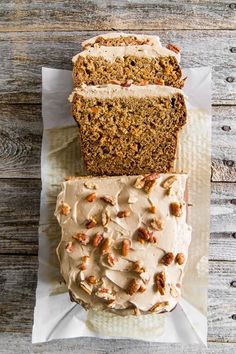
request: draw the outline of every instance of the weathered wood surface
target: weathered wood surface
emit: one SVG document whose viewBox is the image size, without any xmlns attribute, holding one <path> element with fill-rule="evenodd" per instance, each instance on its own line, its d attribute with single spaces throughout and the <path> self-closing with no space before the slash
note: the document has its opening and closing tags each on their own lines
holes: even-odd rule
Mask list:
<svg viewBox="0 0 236 354">
<path fill-rule="evenodd" d="M 8 178 L 9 176 L 13 178 L 40 178 L 40 162 L 41 140 L 42 127 L 41 112 L 41 105 L 12 104 L 14 105 L 1 104 L 0 107 L 0 123 L 1 127 L 0 132 L 0 161 L 1 165 L 0 172 L 0 178 Z M 236 115 L 236 106 L 214 106 L 212 110 L 213 115 L 212 120 L 212 181 L 220 182 L 224 181 L 231 182 L 236 182 L 236 122 L 234 118 Z"/>
<path fill-rule="evenodd" d="M 124 1 L 115 0 L 111 1 L 89 0 L 91 1 L 82 0 L 78 1 L 74 0 L 69 1 L 69 6 L 63 0 L 59 0 L 55 2 L 46 2 L 43 0 L 36 0 L 32 1 L 22 0 L 18 1 L 14 0 L 1 0 L 0 23 L 0 27 L 2 31 L 24 31 L 63 30 L 72 31 L 76 28 L 78 30 L 100 30 L 123 29 L 201 29 L 235 29 L 236 24 L 235 15 L 235 5 L 231 0 L 179 1 L 174 1 L 150 0 L 144 1 L 140 0 Z"/>
<path fill-rule="evenodd" d="M 178 354 L 176 353 L 185 354 L 233 354 L 235 350 L 235 344 L 225 343 L 208 343 L 208 348 L 202 347 L 195 345 L 168 344 L 158 343 L 148 343 L 140 341 L 126 340 L 110 340 L 87 338 L 77 338 L 73 339 L 57 340 L 45 344 L 31 344 L 31 337 L 29 334 L 9 333 L 0 334 L 1 354 L 10 354 L 15 353 L 17 347 L 17 354 L 27 354 L 25 353 L 36 354 L 67 354 L 71 353 L 88 354 L 106 354 L 110 353 L 115 354 L 128 354 L 132 353 L 141 354 Z"/>
<path fill-rule="evenodd" d="M 13 256 L 2 255 L 0 259 L 1 289 L 1 299 L 0 310 L 1 316 L 0 331 L 13 332 L 31 332 L 33 313 L 33 309 L 34 303 L 38 261 L 36 256 Z M 234 342 L 236 334 L 236 322 L 233 316 L 236 308 L 236 285 L 232 286 L 236 270 L 236 262 L 222 262 L 210 261 L 209 291 L 208 314 L 208 337 L 209 341 L 223 342 L 221 341 Z"/>
<path fill-rule="evenodd" d="M 1 200 L 0 201 L 0 221 L 1 227 L 0 250 L 0 254 L 37 254 L 38 236 L 38 226 L 39 210 L 40 190 L 41 184 L 40 180 L 34 179 L 0 179 Z M 212 227 L 210 254 L 210 260 L 236 261 L 236 234 L 235 230 L 236 210 L 236 183 L 212 183 L 211 223 Z"/>
<path fill-rule="evenodd" d="M 56 33 L 42 32 L 24 33 L 0 33 L 0 51 L 2 59 L 2 69 L 0 72 L 0 96 L 1 102 L 14 103 L 41 103 L 41 66 L 65 69 L 71 70 L 71 59 L 74 54 L 81 50 L 81 41 L 99 32 L 64 32 Z M 146 33 L 159 34 L 164 45 L 172 41 L 182 49 L 182 63 L 183 67 L 212 66 L 212 96 L 213 104 L 236 104 L 236 39 L 233 31 L 212 31 L 201 30 L 197 31 L 150 31 Z"/>
</svg>

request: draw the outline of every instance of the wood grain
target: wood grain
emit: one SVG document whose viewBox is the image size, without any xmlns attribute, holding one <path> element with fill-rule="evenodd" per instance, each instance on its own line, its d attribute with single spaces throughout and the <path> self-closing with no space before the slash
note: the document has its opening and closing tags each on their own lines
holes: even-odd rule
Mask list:
<svg viewBox="0 0 236 354">
<path fill-rule="evenodd" d="M 14 104 L 12 105 L 2 104 L 0 107 L 0 162 L 1 166 L 0 173 L 0 178 L 36 178 L 40 178 L 40 163 L 41 141 L 42 126 L 41 109 L 39 105 Z M 218 182 L 226 181 L 229 182 L 236 182 L 236 146 L 235 142 L 236 136 L 236 123 L 234 118 L 236 114 L 236 106 L 213 106 L 212 134 L 212 180 Z"/>
<path fill-rule="evenodd" d="M 29 179 L 0 179 L 0 188 L 1 192 L 0 207 L 0 220 L 1 226 L 0 249 L 0 254 L 37 254 L 38 239 L 39 202 L 41 185 L 40 180 Z M 236 236 L 235 232 L 236 204 L 236 184 L 232 183 L 212 183 L 212 204 L 211 209 L 212 215 L 211 222 L 212 228 L 210 254 L 210 260 L 236 261 Z M 52 205 L 52 213 L 54 209 L 54 205 Z"/>
<path fill-rule="evenodd" d="M 0 27 L 2 31 L 25 31 L 62 30 L 73 31 L 75 28 L 80 31 L 84 30 L 139 29 L 203 29 L 235 29 L 236 24 L 235 17 L 235 7 L 230 0 L 206 1 L 174 1 L 148 0 L 144 2 L 139 0 L 131 1 L 121 1 L 117 0 L 109 1 L 89 0 L 91 1 L 82 0 L 78 1 L 74 0 L 70 0 L 65 7 L 64 0 L 58 0 L 55 2 L 46 2 L 42 0 L 36 0 L 32 2 L 25 0 L 18 1 L 14 0 L 6 1 L 1 1 L 0 22 Z"/>
<path fill-rule="evenodd" d="M 12 256 L 10 257 L 2 255 L 0 259 L 1 288 L 0 292 L 1 296 L 0 312 L 1 316 L 0 327 L 0 331 L 11 332 L 20 332 L 22 333 L 31 331 L 36 282 L 37 276 L 37 256 Z M 211 262 L 210 264 L 209 300 L 208 311 L 209 312 L 208 319 L 209 327 L 208 336 L 210 341 L 216 341 L 220 342 L 224 340 L 231 342 L 235 341 L 236 329 L 236 321 L 231 317 L 235 312 L 235 295 L 236 289 L 229 284 L 235 279 L 236 263 L 232 262 Z"/>
<path fill-rule="evenodd" d="M 140 354 L 175 354 L 179 353 L 184 354 L 233 354 L 235 351 L 236 345 L 232 343 L 208 343 L 208 348 L 204 348 L 203 346 L 195 345 L 184 345 L 173 343 L 174 344 L 156 343 L 146 343 L 141 341 L 125 340 L 107 340 L 96 338 L 95 340 L 92 338 L 79 338 L 59 340 L 55 340 L 48 343 L 37 344 L 31 345 L 31 334 L 9 333 L 0 334 L 1 350 L 1 354 L 14 354 L 17 346 L 17 354 L 24 354 L 28 353 L 41 354 L 69 354 L 111 354 L 129 354 L 133 353 Z"/>
<path fill-rule="evenodd" d="M 41 103 L 41 67 L 43 66 L 71 70 L 71 59 L 74 54 L 81 50 L 80 42 L 85 39 L 97 34 L 99 32 L 63 32 L 59 33 L 55 32 L 51 33 L 45 32 L 34 32 L 30 33 L 0 33 L 0 51 L 2 55 L 2 69 L 0 72 L 0 96 L 1 102 L 12 103 Z M 172 41 L 182 49 L 182 66 L 187 67 L 212 66 L 212 76 L 213 104 L 236 104 L 236 40 L 233 31 L 208 31 L 204 30 L 196 31 L 150 31 L 145 33 L 159 34 L 164 45 Z M 194 44 L 194 56 L 193 53 L 193 42 Z"/>
</svg>

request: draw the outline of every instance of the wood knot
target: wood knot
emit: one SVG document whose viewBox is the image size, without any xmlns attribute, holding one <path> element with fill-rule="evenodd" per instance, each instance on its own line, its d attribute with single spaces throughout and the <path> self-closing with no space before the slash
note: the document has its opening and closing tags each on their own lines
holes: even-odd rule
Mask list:
<svg viewBox="0 0 236 354">
<path fill-rule="evenodd" d="M 227 76 L 226 81 L 230 83 L 234 82 L 234 77 L 230 77 L 232 76 L 228 77 Z"/>
<path fill-rule="evenodd" d="M 236 239 L 236 233 L 234 233 L 233 232 L 232 237 Z"/>
<path fill-rule="evenodd" d="M 223 160 L 223 162 L 225 166 L 230 167 L 234 166 L 234 161 L 230 160 Z"/>
<path fill-rule="evenodd" d="M 236 320 L 236 314 L 234 314 L 230 317 L 234 320 Z"/>
<path fill-rule="evenodd" d="M 234 205 L 236 205 L 236 199 L 232 199 L 231 201 L 230 199 L 230 203 Z"/>
<path fill-rule="evenodd" d="M 231 47 L 230 50 L 231 53 L 236 53 L 236 47 Z"/>
<path fill-rule="evenodd" d="M 232 281 L 230 284 L 231 287 L 236 287 L 236 281 Z"/>
<path fill-rule="evenodd" d="M 235 10 L 236 8 L 236 4 L 235 3 L 231 3 L 230 5 L 229 3 L 229 7 L 231 10 Z"/>
<path fill-rule="evenodd" d="M 224 127 L 223 125 L 221 129 L 224 131 L 230 131 L 231 129 L 231 127 L 226 125 L 224 125 Z"/>
</svg>

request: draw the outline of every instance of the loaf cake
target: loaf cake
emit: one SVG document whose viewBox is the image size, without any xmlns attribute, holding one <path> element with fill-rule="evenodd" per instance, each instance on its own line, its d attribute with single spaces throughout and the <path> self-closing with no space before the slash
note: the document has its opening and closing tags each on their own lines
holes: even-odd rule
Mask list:
<svg viewBox="0 0 236 354">
<path fill-rule="evenodd" d="M 55 214 L 61 227 L 62 235 L 57 251 L 60 264 L 61 273 L 69 290 L 72 300 L 81 304 L 87 309 L 91 307 L 95 310 L 106 310 L 120 315 L 135 314 L 146 314 L 156 312 L 171 311 L 176 305 L 181 295 L 181 287 L 191 234 L 191 229 L 186 222 L 186 203 L 184 199 L 187 174 L 160 174 L 154 173 L 140 176 L 88 177 L 72 178 L 62 183 L 62 191 L 58 196 Z"/>
<path fill-rule="evenodd" d="M 171 171 L 174 163 L 176 153 L 178 133 L 186 122 L 186 109 L 184 97 L 181 90 L 170 87 L 154 85 L 139 86 L 133 85 L 117 85 L 109 84 L 100 86 L 84 86 L 80 88 L 76 88 L 70 97 L 72 104 L 73 115 L 80 128 L 81 147 L 86 168 L 88 173 L 94 175 L 119 175 L 126 174 L 131 175 L 146 173 L 155 171 L 165 173 Z"/>
<path fill-rule="evenodd" d="M 161 84 L 181 88 L 184 84 L 184 80 L 181 79 L 182 75 L 181 69 L 179 63 L 180 59 L 180 55 L 177 49 L 171 50 L 161 46 L 154 46 L 146 45 L 109 47 L 104 46 L 96 47 L 91 47 L 74 56 L 72 60 L 74 64 L 73 69 L 73 79 L 75 86 L 79 86 L 83 84 L 92 85 L 98 85 L 110 83 L 116 83 L 123 84 L 129 80 L 136 84 L 142 85 L 149 84 Z"/>
</svg>

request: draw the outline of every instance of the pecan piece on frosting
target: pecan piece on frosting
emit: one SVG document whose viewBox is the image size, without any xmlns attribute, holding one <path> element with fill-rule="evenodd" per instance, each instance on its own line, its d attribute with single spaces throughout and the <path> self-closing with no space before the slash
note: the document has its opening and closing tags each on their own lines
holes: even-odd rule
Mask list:
<svg viewBox="0 0 236 354">
<path fill-rule="evenodd" d="M 138 233 L 137 240 L 142 243 L 146 242 L 155 243 L 157 242 L 157 240 L 155 236 L 145 228 L 143 227 L 139 227 L 137 231 Z"/>
<path fill-rule="evenodd" d="M 159 218 L 153 218 L 150 222 L 150 226 L 155 230 L 159 231 L 163 230 L 164 226 L 164 225 L 163 221 Z"/>
<path fill-rule="evenodd" d="M 161 187 L 167 190 L 168 190 L 177 179 L 178 178 L 174 175 L 168 177 L 161 183 Z"/>
<path fill-rule="evenodd" d="M 146 287 L 142 285 L 141 285 L 139 289 L 138 288 L 138 292 L 141 292 L 142 293 L 146 291 Z"/>
<path fill-rule="evenodd" d="M 126 257 L 127 256 L 130 249 L 130 240 L 126 239 L 122 241 L 121 248 L 121 252 L 122 256 Z"/>
<path fill-rule="evenodd" d="M 97 282 L 96 276 L 92 275 L 90 277 L 89 275 L 86 279 L 86 282 L 90 284 L 96 284 Z"/>
<path fill-rule="evenodd" d="M 126 293 L 132 296 L 133 294 L 137 293 L 140 287 L 141 286 L 139 281 L 138 280 L 134 278 L 135 279 L 132 279 L 128 285 L 127 290 L 126 288 Z"/>
<path fill-rule="evenodd" d="M 155 282 L 156 290 L 158 293 L 159 291 L 161 295 L 164 295 L 165 293 L 165 288 L 166 276 L 164 271 L 160 272 L 155 275 Z"/>
<path fill-rule="evenodd" d="M 88 284 L 87 281 L 82 281 L 80 282 L 80 286 L 87 294 L 91 295 L 92 293 L 93 288 L 92 284 Z"/>
<path fill-rule="evenodd" d="M 96 193 L 94 193 L 96 192 L 92 193 L 88 195 L 87 195 L 85 199 L 87 200 L 85 201 L 91 202 L 95 201 L 97 197 Z"/>
<path fill-rule="evenodd" d="M 150 173 L 152 174 L 148 174 L 144 176 L 145 183 L 147 181 L 152 181 L 157 179 L 161 176 L 160 175 L 159 173 Z"/>
<path fill-rule="evenodd" d="M 159 302 L 153 305 L 149 310 L 151 312 L 157 312 L 166 306 L 170 304 L 169 303 L 168 301 L 162 301 L 164 302 Z"/>
<path fill-rule="evenodd" d="M 125 218 L 129 216 L 130 216 L 130 211 L 128 210 L 122 210 L 124 211 L 120 211 L 117 213 L 117 217 L 121 218 Z"/>
<path fill-rule="evenodd" d="M 170 43 L 166 45 L 166 48 L 176 53 L 179 53 L 180 51 L 180 49 L 175 45 Z"/>
<path fill-rule="evenodd" d="M 113 206 L 116 204 L 116 201 L 114 197 L 109 195 L 105 195 L 99 198 L 101 199 L 101 200 Z"/>
<path fill-rule="evenodd" d="M 75 247 L 74 243 L 71 241 L 67 243 L 65 247 L 65 248 L 68 253 L 72 253 L 74 251 Z"/>
<path fill-rule="evenodd" d="M 99 288 L 95 294 L 98 297 L 106 301 L 114 301 L 115 299 L 115 295 L 110 289 L 104 288 Z"/>
<path fill-rule="evenodd" d="M 97 225 L 97 221 L 94 217 L 90 217 L 86 222 L 86 228 L 89 229 L 95 227 Z"/>
<path fill-rule="evenodd" d="M 60 214 L 66 216 L 70 213 L 71 209 L 71 207 L 69 206 L 70 205 L 64 202 L 62 202 L 58 209 L 60 210 L 58 210 Z"/>
<path fill-rule="evenodd" d="M 178 202 L 174 202 L 170 203 L 170 212 L 173 216 L 180 217 L 182 214 L 182 204 Z"/>
<path fill-rule="evenodd" d="M 98 233 L 96 233 L 93 238 L 92 243 L 93 247 L 98 247 L 101 242 L 102 242 L 104 238 L 102 234 Z"/>
<path fill-rule="evenodd" d="M 77 241 L 78 241 L 83 245 L 87 245 L 89 243 L 89 239 L 88 235 L 84 234 L 86 233 L 80 232 L 82 233 L 78 233 L 72 236 L 72 238 L 76 240 Z"/>
<path fill-rule="evenodd" d="M 106 240 L 105 238 L 101 246 L 101 250 L 102 254 L 107 254 L 109 252 L 111 243 L 111 239 L 110 238 L 106 238 Z"/>
<path fill-rule="evenodd" d="M 139 261 L 137 261 L 133 263 L 132 266 L 132 271 L 136 272 L 136 273 L 140 274 L 144 272 L 145 272 L 145 271 L 144 267 L 143 267 L 141 262 Z"/>
<path fill-rule="evenodd" d="M 171 264 L 173 262 L 174 258 L 174 254 L 171 252 L 169 252 L 165 254 L 160 261 L 161 264 L 162 262 L 162 264 L 167 266 Z"/>
<path fill-rule="evenodd" d="M 114 254 L 108 253 L 107 256 L 107 262 L 111 267 L 113 266 L 118 262 L 118 258 L 113 255 Z"/>
<path fill-rule="evenodd" d="M 175 262 L 179 264 L 180 265 L 182 265 L 185 261 L 185 257 L 183 253 L 178 253 L 175 258 Z"/>
<path fill-rule="evenodd" d="M 155 214 L 156 212 L 156 207 L 153 205 L 151 205 L 148 209 L 150 213 Z"/>
<path fill-rule="evenodd" d="M 149 180 L 145 181 L 145 185 L 144 185 L 143 189 L 145 193 L 150 194 L 151 192 L 154 188 L 156 184 L 156 180 L 154 178 L 153 180 Z"/>
<path fill-rule="evenodd" d="M 136 180 L 134 184 L 134 187 L 137 189 L 141 189 L 143 188 L 145 184 L 145 180 L 143 176 L 139 176 Z"/>
<path fill-rule="evenodd" d="M 104 209 L 106 210 L 103 210 L 102 215 L 102 224 L 105 228 L 107 226 L 110 221 L 110 211 L 108 209 Z"/>
</svg>

